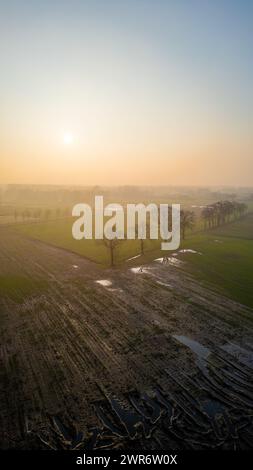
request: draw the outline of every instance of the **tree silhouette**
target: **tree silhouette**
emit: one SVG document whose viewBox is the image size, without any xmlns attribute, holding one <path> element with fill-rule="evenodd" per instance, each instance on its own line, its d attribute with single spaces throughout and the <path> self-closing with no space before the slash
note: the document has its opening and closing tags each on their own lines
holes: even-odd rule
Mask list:
<svg viewBox="0 0 253 470">
<path fill-rule="evenodd" d="M 115 264 L 115 250 L 117 246 L 120 242 L 122 240 L 115 238 L 111 240 L 105 239 L 104 237 L 103 242 L 107 249 L 108 248 L 110 255 L 110 265 L 112 268 Z"/>
<path fill-rule="evenodd" d="M 195 224 L 195 215 L 193 211 L 180 210 L 180 221 L 181 235 L 183 240 L 185 239 L 186 229 L 188 229 L 192 230 Z"/>
<path fill-rule="evenodd" d="M 201 213 L 201 216 L 204 221 L 204 228 L 214 228 L 229 222 L 243 216 L 247 210 L 247 206 L 245 203 L 241 203 L 234 201 L 224 200 L 226 201 L 219 201 L 208 206 L 204 207 Z"/>
</svg>

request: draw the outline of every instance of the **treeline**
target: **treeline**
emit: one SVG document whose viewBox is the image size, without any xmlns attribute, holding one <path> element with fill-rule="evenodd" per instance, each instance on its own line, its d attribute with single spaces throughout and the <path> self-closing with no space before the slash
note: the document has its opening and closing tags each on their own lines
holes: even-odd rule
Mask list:
<svg viewBox="0 0 253 470">
<path fill-rule="evenodd" d="M 224 201 L 219 201 L 203 208 L 201 214 L 202 219 L 204 222 L 204 229 L 210 229 L 219 226 L 241 217 L 246 213 L 247 209 L 247 204 L 233 201 L 226 200 Z"/>
<path fill-rule="evenodd" d="M 71 209 L 68 207 L 64 208 L 49 209 L 49 208 L 44 209 L 40 208 L 30 209 L 25 209 L 21 210 L 15 209 L 13 214 L 15 222 L 21 221 L 38 220 L 36 221 L 43 220 L 47 220 L 51 219 L 67 217 L 71 216 Z"/>
<path fill-rule="evenodd" d="M 223 200 L 211 204 L 203 208 L 201 214 L 201 219 L 204 223 L 204 228 L 205 230 L 214 228 L 227 223 L 231 221 L 235 220 L 241 217 L 246 213 L 248 208 L 246 204 L 239 202 L 227 200 Z M 184 240 L 186 235 L 186 232 L 193 231 L 193 230 L 197 223 L 196 215 L 194 211 L 184 210 L 180 210 L 180 219 L 181 239 Z M 171 221 L 171 208 L 169 208 L 169 218 Z"/>
</svg>

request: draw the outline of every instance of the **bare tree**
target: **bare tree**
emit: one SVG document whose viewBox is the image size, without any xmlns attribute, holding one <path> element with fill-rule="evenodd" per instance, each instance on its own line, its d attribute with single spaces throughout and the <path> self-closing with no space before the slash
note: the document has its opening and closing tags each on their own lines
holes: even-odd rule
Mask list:
<svg viewBox="0 0 253 470">
<path fill-rule="evenodd" d="M 147 223 L 146 225 L 146 230 L 144 230 L 145 225 L 141 227 L 141 234 L 139 234 L 139 232 L 138 225 L 135 225 L 135 236 L 140 242 L 140 254 L 143 255 L 144 255 L 144 241 L 146 238 L 145 236 L 144 238 L 144 233 L 147 233 L 149 231 L 149 227 Z"/>
<path fill-rule="evenodd" d="M 184 240 L 185 239 L 186 229 L 188 229 L 192 230 L 195 224 L 195 215 L 193 211 L 189 211 L 181 210 L 180 215 L 180 223 L 182 239 Z"/>
<path fill-rule="evenodd" d="M 222 225 L 231 221 L 232 220 L 242 216 L 247 210 L 247 205 L 243 203 L 239 203 L 235 201 L 224 200 L 226 201 L 219 201 L 210 205 L 205 207 L 202 211 L 201 216 L 204 221 L 204 227 L 209 229 L 215 227 Z"/>
<path fill-rule="evenodd" d="M 111 240 L 104 238 L 103 241 L 104 245 L 108 248 L 110 255 L 110 265 L 112 268 L 115 264 L 115 250 L 118 245 L 119 244 L 121 240 L 115 238 Z"/>
</svg>

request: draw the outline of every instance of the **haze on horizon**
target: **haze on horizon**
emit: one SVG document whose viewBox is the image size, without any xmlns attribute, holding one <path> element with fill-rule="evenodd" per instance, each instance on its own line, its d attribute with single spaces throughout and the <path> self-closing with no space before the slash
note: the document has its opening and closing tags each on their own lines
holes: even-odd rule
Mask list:
<svg viewBox="0 0 253 470">
<path fill-rule="evenodd" d="M 165 1 L 161 0 L 99 0 L 9 1 L 0 0 L 0 51 L 1 63 L 0 86 L 0 183 L 110 185 L 224 185 L 251 186 L 253 170 L 253 87 L 253 5 L 252 1 L 215 0 L 211 2 L 196 0 Z"/>
</svg>

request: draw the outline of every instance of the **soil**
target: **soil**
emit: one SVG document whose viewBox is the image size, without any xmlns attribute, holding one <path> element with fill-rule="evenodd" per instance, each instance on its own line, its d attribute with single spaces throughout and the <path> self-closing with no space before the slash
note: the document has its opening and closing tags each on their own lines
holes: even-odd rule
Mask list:
<svg viewBox="0 0 253 470">
<path fill-rule="evenodd" d="M 164 264 L 154 261 L 142 269 L 132 270 L 128 262 L 125 267 L 106 270 L 75 254 L 18 235 L 6 228 L 0 228 L 0 279 L 14 279 L 12 287 L 1 291 L 0 306 L 1 349 L 0 430 L 1 448 L 36 449 L 88 449 L 115 448 L 139 450 L 223 448 L 221 449 L 246 449 L 252 447 L 253 429 L 253 311 L 206 288 L 184 271 L 180 265 Z"/>
</svg>

